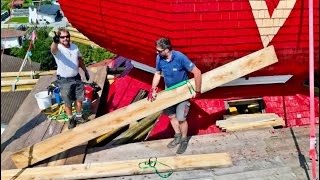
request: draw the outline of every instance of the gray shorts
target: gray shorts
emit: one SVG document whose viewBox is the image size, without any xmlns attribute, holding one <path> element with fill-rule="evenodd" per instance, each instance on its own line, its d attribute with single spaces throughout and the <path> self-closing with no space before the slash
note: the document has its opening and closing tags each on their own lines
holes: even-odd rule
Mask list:
<svg viewBox="0 0 320 180">
<path fill-rule="evenodd" d="M 180 103 L 179 103 L 168 108 L 163 111 L 164 114 L 170 116 L 170 115 L 174 115 L 175 114 L 177 119 L 179 120 L 177 121 L 185 121 L 190 108 L 190 102 L 188 101 L 184 101 Z"/>
<path fill-rule="evenodd" d="M 73 101 L 83 101 L 84 99 L 84 85 L 80 78 L 77 76 L 78 77 L 70 78 L 64 78 L 62 77 L 57 79 L 57 84 L 60 90 L 60 95 L 66 106 L 71 107 Z"/>
</svg>

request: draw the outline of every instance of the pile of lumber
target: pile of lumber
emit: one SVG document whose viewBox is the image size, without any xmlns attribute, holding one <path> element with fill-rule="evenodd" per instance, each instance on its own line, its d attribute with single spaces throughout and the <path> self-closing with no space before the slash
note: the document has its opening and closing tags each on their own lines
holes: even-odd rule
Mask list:
<svg viewBox="0 0 320 180">
<path fill-rule="evenodd" d="M 259 114 L 261 113 L 257 113 L 253 114 L 244 114 L 224 116 L 224 120 L 217 120 L 216 125 L 224 131 L 236 131 L 253 129 L 262 128 L 273 127 L 284 126 L 285 122 L 282 118 L 277 115 L 273 113 L 267 113 Z"/>
<path fill-rule="evenodd" d="M 24 72 L 2 72 L 1 75 L 1 92 L 17 91 L 21 91 L 32 90 L 34 86 L 38 81 L 41 75 L 42 76 L 52 75 L 56 73 L 55 69 L 50 71 L 40 71 L 30 72 L 32 71 Z"/>
</svg>

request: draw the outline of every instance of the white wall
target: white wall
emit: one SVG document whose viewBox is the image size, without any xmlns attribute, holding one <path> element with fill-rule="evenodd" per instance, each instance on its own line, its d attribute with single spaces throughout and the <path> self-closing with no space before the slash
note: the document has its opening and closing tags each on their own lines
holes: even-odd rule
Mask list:
<svg viewBox="0 0 320 180">
<path fill-rule="evenodd" d="M 3 48 L 5 49 L 15 47 L 21 47 L 19 42 L 18 37 L 12 37 L 8 38 L 1 38 L 1 48 L 5 47 Z"/>
<path fill-rule="evenodd" d="M 38 17 L 37 16 L 37 12 L 36 8 L 33 8 L 29 7 L 29 23 L 33 22 L 34 23 L 36 22 L 37 17 L 38 18 L 38 23 L 41 24 L 45 24 L 46 22 L 46 21 L 50 23 L 56 22 L 55 21 L 55 19 L 56 15 L 49 15 L 43 14 L 39 14 Z"/>
</svg>

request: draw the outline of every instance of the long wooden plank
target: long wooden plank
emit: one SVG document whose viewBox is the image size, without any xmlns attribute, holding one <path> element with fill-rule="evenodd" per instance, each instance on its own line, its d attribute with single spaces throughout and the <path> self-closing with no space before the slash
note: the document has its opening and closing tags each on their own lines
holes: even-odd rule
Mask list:
<svg viewBox="0 0 320 180">
<path fill-rule="evenodd" d="M 253 117 L 266 116 L 274 115 L 278 117 L 278 115 L 274 113 L 256 113 L 252 114 L 245 114 L 229 115 L 223 115 L 223 119 L 225 120 L 229 120 L 241 118 Z"/>
<path fill-rule="evenodd" d="M 37 83 L 39 79 L 23 79 L 25 80 L 20 80 L 15 83 L 15 80 L 9 81 L 1 81 L 1 87 L 8 86 L 12 86 L 12 84 L 19 85 L 34 84 L 36 84 Z"/>
<path fill-rule="evenodd" d="M 12 158 L 18 168 L 23 168 L 78 145 L 115 129 L 147 116 L 190 98 L 192 97 L 189 91 L 189 85 L 187 84 L 169 91 L 163 91 L 159 93 L 156 100 L 152 102 L 148 101 L 146 98 L 130 105 L 119 109 L 111 113 L 107 114 L 87 123 L 72 129 L 41 142 L 16 152 L 12 156 Z M 248 74 L 277 62 L 278 60 L 273 46 L 268 47 L 253 53 L 234 61 L 202 74 L 202 82 L 201 92 L 203 93 L 221 85 Z M 194 79 L 190 79 L 190 84 L 194 87 Z"/>
<path fill-rule="evenodd" d="M 245 124 L 241 125 L 234 126 L 229 127 L 225 127 L 226 129 L 226 131 L 232 131 L 245 130 L 258 128 L 265 127 L 269 127 L 284 126 L 285 124 L 284 120 L 282 119 L 274 119 L 276 120 L 268 121 L 258 122 Z"/>
<path fill-rule="evenodd" d="M 31 76 L 32 73 L 29 71 L 22 71 L 21 73 L 20 71 L 20 75 L 19 72 L 1 72 L 1 77 L 17 77 L 19 75 L 19 77 L 22 76 Z M 38 76 L 52 75 L 56 73 L 56 70 L 52 70 L 48 71 L 36 71 L 32 74 Z"/>
<path fill-rule="evenodd" d="M 237 119 L 236 118 L 228 120 L 220 120 L 216 122 L 216 125 L 219 126 L 229 125 L 236 124 L 244 123 L 257 122 L 266 121 L 275 119 L 280 118 L 279 116 L 275 115 L 271 115 L 267 116 L 261 116 L 251 117 L 247 117 L 241 118 L 241 117 Z"/>
<path fill-rule="evenodd" d="M 7 170 L 1 171 L 1 179 L 10 179 L 15 177 L 15 180 L 20 180 L 38 179 L 38 178 L 43 180 L 48 179 L 83 179 L 105 177 L 122 176 L 129 175 L 146 174 L 155 173 L 154 168 L 142 169 L 138 167 L 139 163 L 144 162 L 149 160 L 149 158 L 145 159 L 141 159 L 124 161 L 120 161 L 100 163 L 96 163 L 73 165 L 69 165 L 50 167 L 29 168 L 25 169 L 21 169 Z M 210 154 L 186 155 L 177 156 L 159 157 L 158 156 L 157 161 L 169 165 L 165 166 L 158 163 L 155 166 L 159 172 L 167 172 L 172 170 L 177 171 L 185 170 L 202 169 L 218 167 L 224 167 L 231 166 L 232 164 L 231 156 L 227 153 L 214 153 Z M 142 167 L 146 166 L 143 163 Z"/>
</svg>

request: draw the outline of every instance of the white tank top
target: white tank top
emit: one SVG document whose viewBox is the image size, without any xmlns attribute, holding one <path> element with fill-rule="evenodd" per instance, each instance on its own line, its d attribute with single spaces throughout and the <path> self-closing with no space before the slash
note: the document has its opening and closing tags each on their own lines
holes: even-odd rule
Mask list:
<svg viewBox="0 0 320 180">
<path fill-rule="evenodd" d="M 79 62 L 78 58 L 81 57 L 81 54 L 77 46 L 74 44 L 70 42 L 70 47 L 68 48 L 60 44 L 58 44 L 58 50 L 57 54 L 53 54 L 54 57 L 57 65 L 57 75 L 59 75 L 62 77 L 73 77 L 77 75 L 79 71 Z"/>
</svg>

